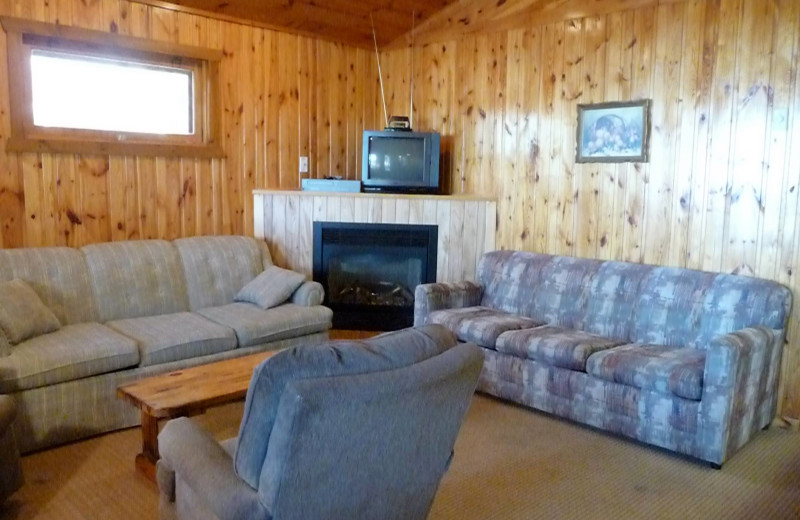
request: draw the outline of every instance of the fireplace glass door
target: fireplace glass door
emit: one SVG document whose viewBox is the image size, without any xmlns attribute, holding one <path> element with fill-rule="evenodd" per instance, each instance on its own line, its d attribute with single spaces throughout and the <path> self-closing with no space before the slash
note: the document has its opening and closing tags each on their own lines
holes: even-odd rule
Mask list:
<svg viewBox="0 0 800 520">
<path fill-rule="evenodd" d="M 321 283 L 325 290 L 325 304 L 334 310 L 334 328 L 372 330 L 393 330 L 409 326 L 413 324 L 414 291 L 417 285 L 436 281 L 437 226 L 314 222 L 314 280 Z"/>
</svg>

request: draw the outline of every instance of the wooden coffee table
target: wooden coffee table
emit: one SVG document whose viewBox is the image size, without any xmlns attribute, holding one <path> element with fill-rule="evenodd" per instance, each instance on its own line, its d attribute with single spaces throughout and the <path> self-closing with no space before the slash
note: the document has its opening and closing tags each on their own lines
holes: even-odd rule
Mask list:
<svg viewBox="0 0 800 520">
<path fill-rule="evenodd" d="M 254 369 L 261 362 L 278 352 L 270 351 L 188 368 L 146 378 L 118 387 L 117 396 L 130 402 L 141 410 L 142 452 L 136 456 L 135 465 L 136 469 L 155 482 L 155 464 L 159 458 L 158 443 L 158 420 L 199 414 L 204 412 L 207 408 L 243 399 L 246 394 Z"/>
</svg>

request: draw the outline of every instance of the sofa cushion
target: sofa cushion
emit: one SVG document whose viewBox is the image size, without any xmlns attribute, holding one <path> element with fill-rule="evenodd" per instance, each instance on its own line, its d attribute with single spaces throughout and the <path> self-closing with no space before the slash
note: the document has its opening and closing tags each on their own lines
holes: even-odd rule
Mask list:
<svg viewBox="0 0 800 520">
<path fill-rule="evenodd" d="M 92 289 L 98 308 L 100 322 L 139 317 L 174 313 L 188 310 L 188 300 L 182 265 L 176 249 L 170 242 L 156 240 L 138 240 L 88 245 L 83 248 L 89 270 Z"/>
<path fill-rule="evenodd" d="M 28 339 L 58 330 L 61 326 L 59 321 L 53 313 L 47 308 L 33 289 L 22 280 L 17 279 L 0 283 L 0 329 L 10 345 L 15 345 Z"/>
<path fill-rule="evenodd" d="M 494 348 L 498 337 L 506 331 L 534 328 L 544 323 L 529 318 L 480 306 L 463 308 L 438 310 L 430 313 L 428 317 L 428 322 L 443 325 L 456 334 L 459 340 L 474 343 L 485 347 Z"/>
<path fill-rule="evenodd" d="M 135 341 L 97 322 L 64 326 L 57 331 L 34 338 L 17 345 L 9 356 L 0 359 L 0 393 L 8 393 L 55 384 L 136 366 L 139 361 L 139 353 Z"/>
<path fill-rule="evenodd" d="M 589 357 L 586 367 L 589 374 L 601 379 L 666 394 L 671 394 L 691 400 L 700 400 L 702 396 L 704 367 L 706 354 L 704 350 L 685 347 L 675 347 L 646 344 L 630 344 L 595 353 Z"/>
<path fill-rule="evenodd" d="M 240 347 L 253 346 L 288 338 L 326 331 L 331 327 L 332 311 L 326 307 L 319 306 L 311 307 L 304 307 L 293 304 L 285 304 L 270 309 L 264 310 L 250 303 L 235 303 L 227 305 L 198 310 L 198 313 L 215 322 L 234 329 Z"/>
<path fill-rule="evenodd" d="M 107 322 L 109 327 L 137 341 L 140 354 L 139 366 L 146 366 L 213 354 L 234 349 L 237 345 L 236 335 L 231 328 L 213 322 L 197 314 L 185 312 L 172 314 Z"/>
<path fill-rule="evenodd" d="M 17 278 L 24 280 L 37 294 L 45 305 L 53 312 L 62 325 L 66 325 L 85 322 L 98 321 L 95 304 L 92 293 L 86 261 L 81 251 L 65 247 L 49 247 L 41 248 L 0 249 L 0 281 L 7 281 Z"/>
<path fill-rule="evenodd" d="M 616 340 L 579 331 L 555 326 L 544 326 L 536 328 L 505 332 L 498 337 L 496 347 L 497 351 L 514 356 L 543 362 L 556 367 L 585 372 L 587 360 L 591 354 L 625 343 L 623 340 Z"/>
<path fill-rule="evenodd" d="M 234 297 L 234 301 L 252 303 L 263 309 L 269 309 L 287 301 L 294 292 L 305 280 L 305 276 L 299 273 L 278 267 L 273 265 L 268 267 L 254 279 L 245 285 Z"/>
<path fill-rule="evenodd" d="M 391 332 L 363 341 L 334 341 L 317 345 L 297 347 L 285 350 L 259 365 L 255 370 L 248 390 L 235 453 L 235 471 L 250 486 L 257 489 L 283 390 L 289 382 L 305 379 L 357 374 L 382 370 L 389 370 L 411 365 L 438 355 L 457 343 L 451 332 L 438 325 L 428 325 L 422 327 Z"/>
<path fill-rule="evenodd" d="M 205 236 L 178 239 L 173 242 L 179 253 L 186 279 L 190 309 L 195 310 L 233 303 L 236 293 L 272 263 L 266 248 L 261 246 L 263 243 L 248 237 L 238 236 Z"/>
</svg>

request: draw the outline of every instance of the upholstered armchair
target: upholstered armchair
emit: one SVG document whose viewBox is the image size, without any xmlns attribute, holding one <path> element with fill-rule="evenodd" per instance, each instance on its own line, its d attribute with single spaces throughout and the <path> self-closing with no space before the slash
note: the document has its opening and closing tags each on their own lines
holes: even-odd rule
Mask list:
<svg viewBox="0 0 800 520">
<path fill-rule="evenodd" d="M 162 518 L 311 520 L 318 519 L 387 519 L 410 520 L 426 518 L 438 486 L 450 462 L 455 440 L 477 383 L 484 356 L 473 344 L 458 344 L 452 334 L 443 327 L 435 325 L 389 333 L 364 341 L 341 341 L 285 350 L 256 367 L 249 387 L 238 438 L 218 443 L 187 417 L 168 422 L 159 436 L 161 459 L 157 465 Z"/>
<path fill-rule="evenodd" d="M 22 474 L 17 446 L 13 431 L 12 424 L 16 415 L 15 401 L 9 396 L 0 394 L 0 505 L 22 485 Z"/>
</svg>

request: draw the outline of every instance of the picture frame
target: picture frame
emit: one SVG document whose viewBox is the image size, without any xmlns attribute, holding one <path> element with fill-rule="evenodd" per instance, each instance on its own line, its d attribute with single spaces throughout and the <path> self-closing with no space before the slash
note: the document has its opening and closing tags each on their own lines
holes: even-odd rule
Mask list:
<svg viewBox="0 0 800 520">
<path fill-rule="evenodd" d="M 602 163 L 649 162 L 650 110 L 650 99 L 644 99 L 627 102 L 610 102 L 578 105 L 576 145 L 576 163 Z"/>
</svg>

